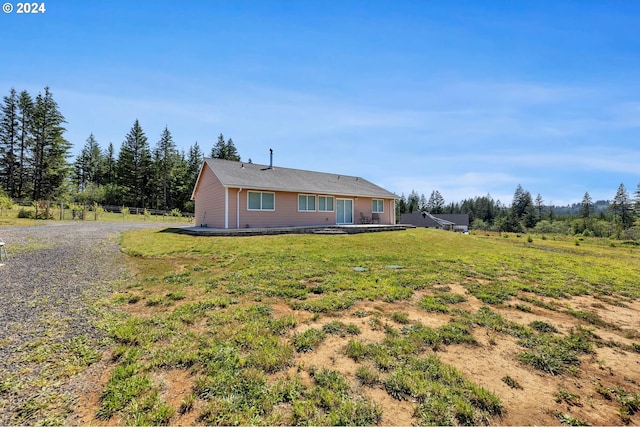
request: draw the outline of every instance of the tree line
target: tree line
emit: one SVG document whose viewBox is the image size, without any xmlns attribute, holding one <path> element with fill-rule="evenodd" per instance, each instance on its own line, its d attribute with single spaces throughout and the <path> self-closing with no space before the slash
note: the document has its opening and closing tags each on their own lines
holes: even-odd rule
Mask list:
<svg viewBox="0 0 640 427">
<path fill-rule="evenodd" d="M 193 212 L 193 203 L 190 199 L 204 154 L 197 142 L 190 146 L 187 152 L 178 150 L 169 129 L 165 126 L 153 148 L 137 118 L 118 150 L 110 142 L 104 151 L 93 134 L 89 135 L 80 153 L 74 160 L 70 161 L 72 144 L 64 138 L 66 122 L 57 105 L 50 90 L 46 88 L 34 98 L 25 90 L 18 93 L 13 87 L 3 101 L 0 111 L 0 192 L 10 199 L 38 201 L 43 200 L 124 206 Z M 213 157 L 239 161 L 240 157 L 231 137 L 227 141 L 221 133 L 209 154 Z"/>
<path fill-rule="evenodd" d="M 586 191 L 580 204 L 567 207 L 559 207 L 547 205 L 539 193 L 535 198 L 519 184 L 516 189 L 510 206 L 505 205 L 498 200 L 494 200 L 490 195 L 466 199 L 460 202 L 454 202 L 447 204 L 439 191 L 434 190 L 428 199 L 414 190 L 406 198 L 403 193 L 396 205 L 398 219 L 402 213 L 424 211 L 433 214 L 468 214 L 471 227 L 477 229 L 509 232 L 570 233 L 586 236 L 609 237 L 636 240 L 640 240 L 640 182 L 632 197 L 622 182 L 611 201 L 594 201 Z"/>
<path fill-rule="evenodd" d="M 204 154 L 196 141 L 186 152 L 178 150 L 168 127 L 163 129 L 153 148 L 137 118 L 118 150 L 110 142 L 104 151 L 93 134 L 89 135 L 79 155 L 70 162 L 72 144 L 64 138 L 66 122 L 49 88 L 45 87 L 35 98 L 25 90 L 19 93 L 12 88 L 0 107 L 0 205 L 7 205 L 6 200 L 49 201 L 72 203 L 111 205 L 193 212 L 194 206 L 190 199 Z M 566 209 L 546 205 L 539 193 L 535 199 L 520 185 L 516 187 L 511 205 L 507 206 L 487 195 L 447 204 L 441 193 L 434 189 L 428 199 L 414 190 L 407 196 L 402 195 L 396 205 L 398 219 L 403 212 L 426 211 L 434 214 L 447 213 L 464 213 L 469 215 L 471 227 L 478 229 L 518 232 L 530 231 L 549 232 L 572 232 L 586 235 L 628 237 L 640 240 L 640 183 L 632 198 L 624 185 L 620 184 L 612 202 L 599 201 L 594 203 L 587 191 L 580 204 Z M 221 133 L 209 152 L 210 157 L 240 161 L 240 156 L 231 138 L 227 140 Z"/>
</svg>

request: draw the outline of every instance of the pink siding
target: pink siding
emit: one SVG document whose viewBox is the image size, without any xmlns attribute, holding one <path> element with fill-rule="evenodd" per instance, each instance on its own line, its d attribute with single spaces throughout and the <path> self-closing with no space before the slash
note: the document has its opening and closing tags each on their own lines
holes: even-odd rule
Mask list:
<svg viewBox="0 0 640 427">
<path fill-rule="evenodd" d="M 361 220 L 361 212 L 365 217 L 372 218 L 372 201 L 374 198 L 368 197 L 359 197 L 354 202 L 354 220 L 357 225 Z M 378 213 L 379 221 L 380 224 L 395 224 L 395 202 L 391 199 L 381 199 L 375 198 L 375 200 L 383 200 L 383 212 Z"/>
<path fill-rule="evenodd" d="M 293 226 L 336 225 L 336 212 L 337 198 L 352 199 L 354 206 L 354 224 L 360 224 L 360 211 L 371 218 L 372 198 L 368 197 L 358 197 L 338 196 L 334 196 L 334 212 L 302 212 L 298 211 L 298 195 L 302 193 L 275 192 L 275 211 L 251 211 L 247 210 L 248 195 L 246 190 L 242 190 L 240 200 L 240 228 L 270 227 L 279 226 Z M 392 217 L 389 212 L 390 199 L 384 199 L 385 212 L 380 214 L 380 224 L 393 224 Z M 230 196 L 234 201 L 238 189 L 229 189 Z M 235 216 L 233 226 L 230 220 L 230 227 L 236 227 Z M 316 194 L 316 209 L 318 203 Z"/>
<path fill-rule="evenodd" d="M 198 182 L 198 186 L 195 190 L 193 199 L 195 200 L 195 223 L 197 227 L 205 223 L 208 227 L 219 228 L 225 228 L 225 216 L 224 212 L 225 202 L 225 189 L 209 167 L 205 166 L 202 170 Z M 235 218 L 232 224 L 231 217 L 229 220 L 231 228 L 235 227 Z"/>
<path fill-rule="evenodd" d="M 207 165 L 202 169 L 193 198 L 195 202 L 195 223 L 197 227 L 203 224 L 213 228 L 245 228 L 289 226 L 335 225 L 337 220 L 336 207 L 338 198 L 353 200 L 353 214 L 354 224 L 360 224 L 361 212 L 370 219 L 372 215 L 372 197 L 354 197 L 334 195 L 334 210 L 330 212 L 306 211 L 298 211 L 298 195 L 304 193 L 275 192 L 275 211 L 256 211 L 247 209 L 248 201 L 248 193 L 251 189 L 225 188 Z M 384 211 L 379 214 L 381 224 L 395 224 L 394 200 L 390 199 L 383 199 Z M 225 224 L 225 191 L 227 195 L 227 216 Z M 316 194 L 316 210 L 318 207 L 318 194 Z"/>
</svg>

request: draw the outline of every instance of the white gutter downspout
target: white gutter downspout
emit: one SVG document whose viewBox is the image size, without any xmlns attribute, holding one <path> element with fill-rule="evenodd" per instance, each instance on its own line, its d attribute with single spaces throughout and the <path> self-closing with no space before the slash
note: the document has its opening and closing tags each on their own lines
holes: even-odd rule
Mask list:
<svg viewBox="0 0 640 427">
<path fill-rule="evenodd" d="M 240 229 L 240 193 L 241 193 L 243 189 L 241 188 L 239 188 L 237 194 L 237 224 L 236 228 Z"/>
<path fill-rule="evenodd" d="M 228 187 L 225 187 L 225 229 L 228 229 L 229 227 L 229 208 Z"/>
<path fill-rule="evenodd" d="M 393 216 L 393 220 L 392 224 L 396 224 L 396 214 L 395 199 L 392 199 L 391 202 L 392 211 L 391 211 Z"/>
</svg>

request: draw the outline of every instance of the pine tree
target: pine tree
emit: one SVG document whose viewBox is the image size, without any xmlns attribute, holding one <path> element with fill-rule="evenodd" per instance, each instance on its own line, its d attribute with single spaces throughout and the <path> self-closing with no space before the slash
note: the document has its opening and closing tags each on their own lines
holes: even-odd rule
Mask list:
<svg viewBox="0 0 640 427">
<path fill-rule="evenodd" d="M 420 196 L 419 205 L 419 209 L 422 211 L 426 210 L 428 202 L 423 192 Z"/>
<path fill-rule="evenodd" d="M 419 210 L 419 197 L 418 193 L 414 190 L 412 190 L 408 197 L 407 202 L 407 207 L 408 213 L 411 213 Z"/>
<path fill-rule="evenodd" d="M 180 211 L 193 212 L 194 204 L 191 200 L 191 196 L 193 191 L 194 185 L 190 180 L 189 163 L 184 151 L 177 153 L 176 160 L 173 171 L 174 175 L 174 178 L 172 186 L 173 196 L 173 204 L 170 208 L 180 208 Z"/>
<path fill-rule="evenodd" d="M 218 135 L 218 139 L 211 151 L 211 157 L 214 158 L 230 160 L 236 161 L 240 161 L 240 157 L 234 144 L 231 138 L 226 142 L 222 133 Z"/>
<path fill-rule="evenodd" d="M 225 149 L 225 159 L 230 160 L 236 161 L 240 161 L 241 159 L 235 146 L 232 139 L 230 137 L 226 144 Z"/>
<path fill-rule="evenodd" d="M 634 194 L 634 212 L 637 217 L 640 217 L 640 183 L 638 183 L 637 188 Z"/>
<path fill-rule="evenodd" d="M 192 177 L 193 184 L 195 185 L 195 181 L 199 172 L 203 159 L 203 154 L 201 150 L 197 141 L 190 147 L 188 156 L 187 160 L 188 164 L 188 170 Z"/>
<path fill-rule="evenodd" d="M 33 114 L 33 126 L 32 130 L 34 145 L 33 200 L 47 199 L 58 196 L 62 190 L 62 186 L 69 171 L 69 166 L 67 159 L 71 144 L 63 138 L 65 128 L 61 126 L 65 121 L 57 106 L 48 87 L 46 87 L 44 97 L 41 93 L 37 96 Z"/>
<path fill-rule="evenodd" d="M 147 139 L 137 119 L 130 130 L 123 143 L 119 154 L 117 167 L 118 185 L 122 188 L 123 204 L 131 205 L 137 207 L 146 207 L 149 196 L 149 187 L 152 170 L 151 169 L 151 154 Z"/>
<path fill-rule="evenodd" d="M 594 207 L 592 199 L 588 192 L 585 192 L 581 203 L 580 216 L 585 219 L 589 218 L 593 215 L 594 211 Z"/>
<path fill-rule="evenodd" d="M 218 139 L 216 143 L 212 148 L 210 157 L 212 158 L 225 159 L 226 143 L 224 137 L 222 133 L 220 133 L 218 137 Z"/>
<path fill-rule="evenodd" d="M 18 162 L 16 198 L 25 198 L 32 190 L 31 186 L 33 169 L 33 152 L 32 154 L 33 139 L 31 134 L 33 126 L 33 116 L 34 104 L 30 95 L 27 91 L 23 90 L 20 94 L 18 101 L 18 107 L 20 111 L 18 119 L 19 131 L 19 137 Z"/>
<path fill-rule="evenodd" d="M 17 92 L 12 88 L 9 95 L 3 98 L 4 104 L 0 110 L 0 186 L 5 188 L 9 197 L 16 197 L 16 192 L 18 168 L 17 150 L 19 145 L 18 98 Z"/>
<path fill-rule="evenodd" d="M 111 184 L 115 185 L 117 176 L 117 162 L 115 158 L 115 150 L 113 145 L 114 144 L 110 142 L 106 151 L 102 154 L 103 163 L 102 167 L 103 175 L 100 184 L 104 185 L 107 184 Z"/>
<path fill-rule="evenodd" d="M 174 182 L 176 173 L 175 169 L 178 164 L 178 153 L 170 132 L 166 126 L 154 151 L 154 163 L 156 174 L 156 181 L 158 189 L 162 199 L 160 204 L 165 210 L 173 206 L 172 200 Z"/>
<path fill-rule="evenodd" d="M 544 211 L 544 201 L 541 195 L 540 196 L 539 192 L 535 200 L 535 204 L 537 217 L 537 220 L 540 220 L 542 218 Z"/>
<path fill-rule="evenodd" d="M 623 229 L 629 228 L 633 222 L 632 210 L 631 201 L 628 193 L 623 183 L 621 183 L 618 189 L 611 205 L 610 204 L 610 209 L 619 220 Z"/>
<path fill-rule="evenodd" d="M 443 210 L 445 203 L 444 199 L 438 190 L 434 190 L 431 194 L 427 203 L 427 209 L 430 213 L 435 214 L 439 214 L 443 213 Z"/>
<path fill-rule="evenodd" d="M 89 183 L 97 185 L 101 183 L 103 173 L 104 162 L 100 148 L 92 132 L 86 141 L 80 155 L 77 158 L 74 166 L 77 184 L 80 191 L 84 191 Z"/>
</svg>

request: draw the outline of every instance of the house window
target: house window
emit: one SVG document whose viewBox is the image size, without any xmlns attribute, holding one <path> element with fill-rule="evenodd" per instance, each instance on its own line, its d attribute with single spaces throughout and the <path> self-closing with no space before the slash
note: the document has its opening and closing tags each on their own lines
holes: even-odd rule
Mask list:
<svg viewBox="0 0 640 427">
<path fill-rule="evenodd" d="M 372 202 L 372 213 L 383 213 L 384 211 L 384 201 L 379 199 L 373 199 Z"/>
<path fill-rule="evenodd" d="M 248 191 L 248 210 L 262 210 L 271 211 L 275 210 L 275 193 L 267 192 L 260 192 Z"/>
<path fill-rule="evenodd" d="M 334 197 L 332 196 L 318 196 L 318 211 L 323 212 L 333 212 L 334 210 Z"/>
<path fill-rule="evenodd" d="M 315 212 L 316 208 L 316 199 L 315 195 L 304 195 L 300 194 L 302 195 L 298 195 L 298 211 L 311 211 Z"/>
</svg>

